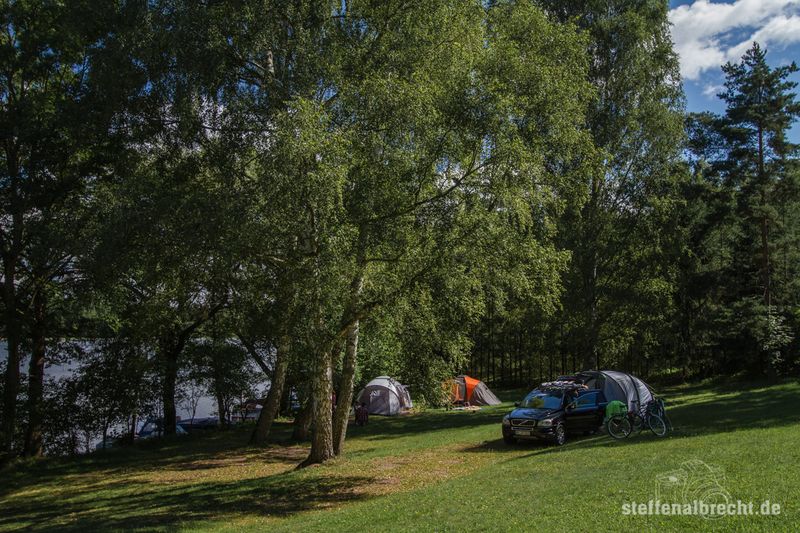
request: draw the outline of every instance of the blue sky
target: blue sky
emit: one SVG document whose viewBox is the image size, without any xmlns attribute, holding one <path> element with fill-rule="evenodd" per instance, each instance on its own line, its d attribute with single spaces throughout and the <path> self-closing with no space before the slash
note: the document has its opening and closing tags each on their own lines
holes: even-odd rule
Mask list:
<svg viewBox="0 0 800 533">
<path fill-rule="evenodd" d="M 688 111 L 699 111 L 708 110 L 718 113 L 724 112 L 724 105 L 716 96 L 725 80 L 719 66 L 727 61 L 737 62 L 745 50 L 756 40 L 768 50 L 767 61 L 774 66 L 795 62 L 800 63 L 800 0 L 670 0 L 670 17 L 675 48 L 681 59 L 681 70 L 686 94 Z M 800 143 L 800 126 L 795 125 L 790 136 L 794 142 Z M 793 76 L 794 81 L 800 82 L 800 72 Z"/>
</svg>

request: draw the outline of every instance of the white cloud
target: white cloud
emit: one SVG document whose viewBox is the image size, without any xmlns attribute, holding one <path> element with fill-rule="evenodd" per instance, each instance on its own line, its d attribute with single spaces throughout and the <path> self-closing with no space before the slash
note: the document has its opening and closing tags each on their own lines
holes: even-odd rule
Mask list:
<svg viewBox="0 0 800 533">
<path fill-rule="evenodd" d="M 704 71 L 718 67 L 725 62 L 738 60 L 754 40 L 766 47 L 772 44 L 786 46 L 800 41 L 800 0 L 736 0 L 731 3 L 714 2 L 707 0 L 697 0 L 691 4 L 680 6 L 670 11 L 669 17 L 672 24 L 672 34 L 675 48 L 681 59 L 681 72 L 684 79 L 697 80 Z M 731 42 L 731 32 L 747 32 L 751 34 L 746 40 Z"/>
<path fill-rule="evenodd" d="M 709 98 L 716 98 L 717 94 L 719 94 L 725 87 L 721 85 L 711 84 L 706 84 L 702 91 L 703 95 Z"/>
<path fill-rule="evenodd" d="M 771 44 L 784 46 L 798 42 L 800 42 L 800 15 L 787 16 L 781 15 L 772 19 L 764 26 L 752 34 L 750 38 L 729 49 L 728 56 L 730 60 L 735 60 L 741 57 L 751 45 L 754 40 L 766 47 Z"/>
</svg>

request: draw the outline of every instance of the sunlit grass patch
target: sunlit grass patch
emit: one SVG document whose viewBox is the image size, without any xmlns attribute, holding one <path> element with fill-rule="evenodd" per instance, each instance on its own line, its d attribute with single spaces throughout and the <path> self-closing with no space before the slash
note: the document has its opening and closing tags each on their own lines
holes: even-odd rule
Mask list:
<svg viewBox="0 0 800 533">
<path fill-rule="evenodd" d="M 309 446 L 288 441 L 289 426 L 284 422 L 276 428 L 275 443 L 265 448 L 249 447 L 247 428 L 111 451 L 77 459 L 54 459 L 22 464 L 6 471 L 0 489 L 0 530 L 181 530 L 322 531 L 374 529 L 442 531 L 471 527 L 489 531 L 528 530 L 534 520 L 538 527 L 556 529 L 568 522 L 577 531 L 601 530 L 696 529 L 706 523 L 697 517 L 622 517 L 619 506 L 625 501 L 651 498 L 656 477 L 695 458 L 717 466 L 725 472 L 724 485 L 736 499 L 779 501 L 786 507 L 779 517 L 729 517 L 713 526 L 719 530 L 788 530 L 796 521 L 800 482 L 793 474 L 800 463 L 800 385 L 786 384 L 735 388 L 681 387 L 666 391 L 676 432 L 665 440 L 646 434 L 619 442 L 602 435 L 572 439 L 562 448 L 539 444 L 505 445 L 500 438 L 499 420 L 510 404 L 473 413 L 433 410 L 406 417 L 389 418 L 373 417 L 366 428 L 351 428 L 345 455 L 323 466 L 297 470 L 296 465 L 306 456 Z"/>
</svg>

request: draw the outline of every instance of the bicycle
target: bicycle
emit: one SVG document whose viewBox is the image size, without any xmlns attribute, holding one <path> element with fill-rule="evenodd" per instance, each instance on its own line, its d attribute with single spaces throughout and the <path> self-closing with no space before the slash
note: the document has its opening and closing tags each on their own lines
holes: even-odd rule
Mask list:
<svg viewBox="0 0 800 533">
<path fill-rule="evenodd" d="M 666 416 L 663 400 L 658 399 L 650 402 L 638 411 L 633 411 L 623 414 L 617 414 L 610 417 L 606 424 L 606 428 L 609 435 L 616 439 L 621 439 L 629 437 L 633 433 L 640 434 L 646 425 L 654 435 L 661 437 L 665 436 L 671 427 Z"/>
<path fill-rule="evenodd" d="M 619 414 L 611 416 L 606 423 L 606 429 L 608 433 L 612 438 L 619 439 L 627 438 L 632 433 L 632 421 L 628 413 L 626 414 Z"/>
<path fill-rule="evenodd" d="M 672 431 L 673 428 L 670 420 L 666 413 L 665 404 L 664 400 L 661 398 L 655 398 L 647 404 L 647 408 L 649 417 L 659 420 L 663 427 L 663 433 L 657 433 L 651 425 L 651 430 L 658 436 L 663 436 Z"/>
</svg>

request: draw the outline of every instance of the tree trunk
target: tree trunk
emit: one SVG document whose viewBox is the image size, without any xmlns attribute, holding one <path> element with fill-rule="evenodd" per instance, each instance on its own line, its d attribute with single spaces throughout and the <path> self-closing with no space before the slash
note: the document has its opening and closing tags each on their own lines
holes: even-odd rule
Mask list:
<svg viewBox="0 0 800 533">
<path fill-rule="evenodd" d="M 44 292 L 40 287 L 33 295 L 33 323 L 31 331 L 32 348 L 29 369 L 28 403 L 29 417 L 25 440 L 24 453 L 25 457 L 37 457 L 43 454 L 42 429 L 44 410 L 43 404 L 44 378 L 44 369 L 46 350 L 46 340 L 45 336 L 46 328 L 45 320 L 46 316 L 46 304 Z"/>
<path fill-rule="evenodd" d="M 20 169 L 18 149 L 15 143 L 6 143 L 5 159 L 8 181 L 9 195 L 5 198 L 4 207 L 9 209 L 4 212 L 4 216 L 10 211 L 11 226 L 6 229 L 9 240 L 3 243 L 2 252 L 4 281 L 3 286 L 3 296 L 5 311 L 5 333 L 7 345 L 7 362 L 0 427 L 0 465 L 11 458 L 15 432 L 17 399 L 20 386 L 20 374 L 19 370 L 20 358 L 19 348 L 21 329 L 17 306 L 16 277 L 16 269 L 21 253 L 23 237 L 23 222 L 22 206 L 19 195 L 18 184 Z"/>
<path fill-rule="evenodd" d="M 771 383 L 777 381 L 777 371 L 771 357 L 773 349 L 772 342 L 771 282 L 771 262 L 769 246 L 769 220 L 766 210 L 768 199 L 768 182 L 764 167 L 765 160 L 764 147 L 764 134 L 763 127 L 758 128 L 758 160 L 759 182 L 761 189 L 761 207 L 764 212 L 761 219 L 761 236 L 762 270 L 764 288 L 763 299 L 767 314 L 766 350 L 762 348 L 761 352 L 761 371 L 765 371 Z"/>
<path fill-rule="evenodd" d="M 366 234 L 365 229 L 361 227 L 359 240 L 358 271 L 351 282 L 349 300 L 349 314 L 345 316 L 350 325 L 347 329 L 345 355 L 343 363 L 341 381 L 333 423 L 333 438 L 334 454 L 339 455 L 343 453 L 344 443 L 346 436 L 349 413 L 353 400 L 353 390 L 357 359 L 358 344 L 360 321 L 356 318 L 353 322 L 352 317 L 359 305 L 363 289 L 366 264 L 365 248 L 366 244 L 364 238 Z"/>
<path fill-rule="evenodd" d="M 227 426 L 226 411 L 226 407 L 225 403 L 224 396 L 220 394 L 215 394 L 216 400 L 218 407 L 218 416 L 219 420 L 220 428 L 224 428 Z"/>
<path fill-rule="evenodd" d="M 175 398 L 178 367 L 178 360 L 191 336 L 200 326 L 215 316 L 227 303 L 227 299 L 223 298 L 219 302 L 196 318 L 194 322 L 181 329 L 164 330 L 159 341 L 159 353 L 163 366 L 162 400 L 163 408 L 163 435 L 176 435 L 177 420 Z"/>
<path fill-rule="evenodd" d="M 353 400 L 354 379 L 356 367 L 359 332 L 359 322 L 358 320 L 348 329 L 345 353 L 342 369 L 341 384 L 334 415 L 333 426 L 334 435 L 333 442 L 335 455 L 342 455 L 344 447 L 350 410 Z"/>
<path fill-rule="evenodd" d="M 178 367 L 178 358 L 180 351 L 176 346 L 168 341 L 163 341 L 161 349 L 161 353 L 163 368 L 162 398 L 163 408 L 163 435 L 175 435 L 177 426 L 175 397 Z"/>
<path fill-rule="evenodd" d="M 312 375 L 312 389 L 311 404 L 313 427 L 311 442 L 311 449 L 308 457 L 300 466 L 323 463 L 334 457 L 332 422 L 332 350 L 328 348 L 318 350 L 318 352 Z"/>
<path fill-rule="evenodd" d="M 267 442 L 272 425 L 279 411 L 286 382 L 286 378 L 289 365 L 289 353 L 288 355 L 289 340 L 288 336 L 283 336 L 279 341 L 277 346 L 276 353 L 275 369 L 272 378 L 272 380 L 268 394 L 259 416 L 256 427 L 251 437 L 251 444 L 263 445 Z"/>
<path fill-rule="evenodd" d="M 129 440 L 130 444 L 133 444 L 135 440 L 138 418 L 136 414 L 135 413 L 131 415 L 130 435 Z"/>
<path fill-rule="evenodd" d="M 245 336 L 240 333 L 237 333 L 237 337 L 259 367 L 264 372 L 265 376 L 269 376 L 271 372 L 269 367 L 262 357 L 258 352 L 254 343 L 248 340 Z"/>
<path fill-rule="evenodd" d="M 312 420 L 311 416 L 310 399 L 302 407 L 295 417 L 293 424 L 293 430 L 292 439 L 298 441 L 306 441 L 310 439 L 311 425 Z"/>
<path fill-rule="evenodd" d="M 2 422 L 0 426 L 0 447 L 0 463 L 11 457 L 16 423 L 16 411 L 20 377 L 19 366 L 20 362 L 19 345 L 19 322 L 17 314 L 17 302 L 15 281 L 16 261 L 4 256 L 4 280 L 3 293 L 5 312 L 5 331 L 7 346 L 7 365 L 6 369 L 3 399 Z"/>
</svg>

